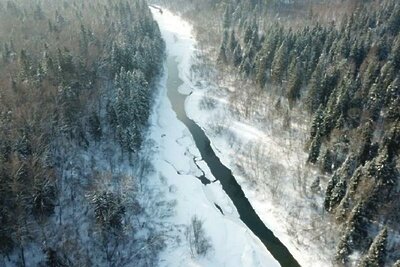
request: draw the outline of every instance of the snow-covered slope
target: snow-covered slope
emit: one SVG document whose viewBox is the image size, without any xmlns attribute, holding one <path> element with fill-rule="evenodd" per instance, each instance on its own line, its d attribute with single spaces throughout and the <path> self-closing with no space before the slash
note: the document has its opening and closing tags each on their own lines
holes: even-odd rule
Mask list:
<svg viewBox="0 0 400 267">
<path fill-rule="evenodd" d="M 200 155 L 188 130 L 177 118 L 168 99 L 166 84 L 168 78 L 166 74 L 160 82 L 160 90 L 151 119 L 151 126 L 147 144 L 151 143 L 153 148 L 152 161 L 158 172 L 159 179 L 153 179 L 153 186 L 159 186 L 165 188 L 165 197 L 169 200 L 176 200 L 175 215 L 161 220 L 176 226 L 174 231 L 167 240 L 167 246 L 161 257 L 160 266 L 208 266 L 212 267 L 227 266 L 233 267 L 238 266 L 260 266 L 273 267 L 279 265 L 269 253 L 264 246 L 240 220 L 235 208 L 223 191 L 221 186 L 218 182 L 205 186 L 195 177 L 201 173 L 193 161 L 193 157 L 200 158 Z M 157 9 L 152 8 L 153 14 L 159 25 L 167 46 L 167 53 L 169 57 L 176 57 L 180 77 L 184 82 L 179 91 L 188 91 L 189 87 L 188 78 L 195 46 L 195 42 L 191 33 L 191 26 L 165 9 L 162 13 Z M 204 229 L 212 244 L 212 250 L 205 256 L 193 256 L 185 236 L 185 230 L 194 214 L 204 221 Z M 209 179 L 213 179 L 211 174 L 204 162 L 200 161 L 198 163 Z M 216 208 L 215 204 L 222 208 L 224 215 Z"/>
</svg>

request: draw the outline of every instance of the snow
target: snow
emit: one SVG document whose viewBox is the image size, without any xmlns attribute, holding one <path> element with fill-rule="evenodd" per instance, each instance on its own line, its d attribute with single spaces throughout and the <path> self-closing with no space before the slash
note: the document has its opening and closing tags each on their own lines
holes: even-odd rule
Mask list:
<svg viewBox="0 0 400 267">
<path fill-rule="evenodd" d="M 316 196 L 307 203 L 307 195 L 311 182 L 316 178 L 317 174 L 313 169 L 305 166 L 307 155 L 303 152 L 304 144 L 302 138 L 294 136 L 295 131 L 305 132 L 301 125 L 296 122 L 292 122 L 293 133 L 287 133 L 281 130 L 276 130 L 278 122 L 274 121 L 272 126 L 241 118 L 231 112 L 228 107 L 229 95 L 233 90 L 222 92 L 221 86 L 215 84 L 207 88 L 199 88 L 193 85 L 193 90 L 186 102 L 186 109 L 188 116 L 203 128 L 210 141 L 214 150 L 225 166 L 231 169 L 233 174 L 242 188 L 253 207 L 264 223 L 280 240 L 288 249 L 301 266 L 313 267 L 332 266 L 332 257 L 335 250 L 335 241 L 338 237 L 338 233 L 333 228 L 321 210 L 322 197 Z M 210 110 L 202 110 L 200 103 L 205 98 L 217 99 L 215 108 Z M 297 185 L 295 181 L 300 175 L 304 181 Z M 319 206 L 318 210 L 313 210 L 310 205 Z M 196 77 L 192 84 L 198 84 Z M 257 157 L 257 153 L 261 153 L 257 159 L 252 157 Z M 273 173 L 271 169 L 278 169 Z M 318 239 L 328 240 L 323 242 Z"/>
<path fill-rule="evenodd" d="M 234 79 L 230 80 L 226 77 L 219 81 L 210 81 L 211 77 L 199 77 L 202 75 L 190 72 L 190 64 L 186 61 L 180 65 L 180 71 L 184 72 L 185 92 L 191 95 L 186 99 L 186 111 L 189 117 L 202 127 L 210 140 L 214 150 L 225 166 L 231 169 L 253 207 L 264 223 L 285 245 L 300 265 L 310 267 L 332 266 L 332 261 L 336 242 L 339 236 L 338 232 L 323 211 L 321 194 L 311 194 L 309 187 L 318 174 L 315 170 L 305 164 L 307 156 L 304 150 L 305 137 L 307 129 L 301 121 L 297 121 L 295 116 L 291 114 L 291 131 L 282 130 L 282 122 L 273 117 L 266 124 L 239 117 L 229 110 L 230 95 L 244 88 L 236 87 Z M 215 108 L 206 109 L 200 106 L 205 97 L 214 101 Z M 188 24 L 173 16 L 169 25 L 173 25 L 175 20 L 177 25 L 190 28 Z M 273 101 L 263 104 L 268 114 L 272 112 Z M 186 54 L 186 50 L 179 46 L 179 52 Z M 253 160 L 256 153 L 261 153 L 260 158 Z M 267 176 L 266 180 L 255 176 Z M 251 266 L 246 264 L 242 261 L 242 266 Z M 247 150 L 255 150 L 253 154 Z M 322 179 L 321 189 L 325 181 Z M 260 184 L 262 179 L 265 184 Z M 196 51 L 201 55 L 202 51 Z M 193 51 L 191 46 L 188 50 Z M 256 164 L 265 166 L 260 167 Z"/>
<path fill-rule="evenodd" d="M 153 179 L 153 186 L 157 186 L 157 182 L 165 191 L 165 197 L 170 200 L 175 200 L 176 204 L 173 216 L 163 219 L 176 226 L 175 237 L 167 240 L 167 245 L 161 256 L 160 266 L 260 266 L 273 267 L 279 265 L 266 249 L 259 239 L 241 222 L 234 206 L 224 192 L 219 182 L 212 183 L 205 186 L 195 177 L 202 173 L 193 162 L 193 158 L 197 158 L 197 163 L 209 179 L 215 180 L 204 162 L 200 160 L 200 155 L 188 130 L 177 118 L 167 97 L 166 87 L 167 75 L 160 80 L 160 91 L 151 118 L 150 136 L 148 138 L 155 148 L 151 159 L 161 180 Z M 190 76 L 190 68 L 195 49 L 195 43 L 190 25 L 179 17 L 164 9 L 162 13 L 152 7 L 153 16 L 159 24 L 163 37 L 166 42 L 168 56 L 175 57 L 178 64 L 179 76 L 185 83 L 178 90 L 187 93 L 191 91 Z M 212 249 L 206 256 L 193 256 L 186 240 L 184 230 L 194 215 L 202 219 L 206 235 L 211 239 Z M 224 215 L 216 208 L 215 204 L 222 208 Z"/>
</svg>

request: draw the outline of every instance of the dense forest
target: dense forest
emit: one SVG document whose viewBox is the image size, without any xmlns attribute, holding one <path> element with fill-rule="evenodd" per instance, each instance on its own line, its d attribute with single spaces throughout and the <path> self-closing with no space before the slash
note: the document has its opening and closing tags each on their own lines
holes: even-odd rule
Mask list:
<svg viewBox="0 0 400 267">
<path fill-rule="evenodd" d="M 129 179 L 112 170 L 118 162 L 126 161 L 133 166 L 140 164 L 138 156 L 149 117 L 155 83 L 162 70 L 164 55 L 164 43 L 145 0 L 56 1 L 48 0 L 33 1 L 11 0 L 0 2 L 0 251 L 0 265 L 25 266 L 89 266 L 97 265 L 123 266 L 130 262 L 141 262 L 142 267 L 156 262 L 159 242 L 154 241 L 155 232 L 149 231 L 138 239 L 134 235 L 135 229 L 129 229 L 145 223 L 127 217 L 133 213 L 137 215 L 144 212 L 131 193 L 129 200 L 117 186 Z M 97 148 L 106 156 L 102 158 L 91 152 Z"/>
<path fill-rule="evenodd" d="M 165 45 L 158 27 L 145 0 L 54 1 L 50 0 L 4 0 L 0 5 L 0 266 L 155 266 L 158 262 L 160 253 L 166 246 L 164 237 L 182 231 L 182 226 L 161 222 L 157 219 L 172 216 L 175 200 L 165 201 L 160 190 L 146 188 L 145 177 L 156 170 L 149 159 L 156 143 L 147 138 L 150 117 L 165 58 Z M 292 187 L 306 204 L 292 207 L 288 214 L 301 220 L 305 209 L 313 208 L 318 218 L 299 235 L 292 230 L 293 238 L 314 232 L 316 243 L 320 242 L 321 253 L 335 250 L 328 257 L 333 266 L 354 267 L 400 266 L 400 116 L 400 3 L 396 0 L 154 0 L 150 3 L 163 5 L 154 11 L 162 15 L 164 7 L 179 13 L 193 24 L 199 48 L 190 71 L 201 73 L 203 79 L 232 82 L 237 88 L 228 92 L 227 111 L 251 121 L 252 117 L 267 125 L 282 124 L 276 134 L 298 140 L 306 156 L 296 175 L 289 176 L 291 185 L 281 182 L 280 168 L 291 168 L 284 164 L 273 166 L 260 148 L 243 146 L 255 167 L 249 172 L 243 164 L 242 172 L 258 177 L 248 180 L 265 193 L 261 183 L 270 185 L 268 193 L 279 199 L 279 187 Z M 203 228 L 203 219 L 193 215 L 185 234 L 192 255 L 206 255 L 211 246 Z M 222 104 L 203 98 L 203 111 Z M 176 193 L 176 189 L 160 177 L 169 193 Z M 172 237 L 175 250 L 182 245 L 178 237 Z M 261 112 L 273 110 L 275 118 Z M 221 133 L 224 125 L 213 125 Z M 240 140 L 228 135 L 232 144 Z M 285 139 L 293 149 L 297 143 Z M 183 173 L 171 164 L 178 176 Z M 223 208 L 213 203 L 223 216 Z M 292 212 L 301 206 L 304 210 Z"/>
<path fill-rule="evenodd" d="M 324 189 L 324 209 L 328 212 L 342 234 L 336 248 L 335 265 L 348 266 L 350 257 L 359 253 L 357 266 L 391 266 L 400 258 L 398 238 L 400 209 L 399 175 L 400 123 L 400 5 L 396 0 L 357 1 L 192 1 L 185 5 L 177 1 L 156 1 L 182 13 L 192 20 L 202 46 L 209 50 L 221 72 L 236 75 L 237 79 L 244 80 L 260 90 L 279 97 L 279 107 L 286 106 L 288 110 L 305 110 L 310 117 L 308 141 L 304 149 L 309 153 L 307 164 L 316 167 L 329 181 Z M 392 250 L 386 249 L 390 241 Z M 219 18 L 217 24 L 213 18 Z"/>
</svg>

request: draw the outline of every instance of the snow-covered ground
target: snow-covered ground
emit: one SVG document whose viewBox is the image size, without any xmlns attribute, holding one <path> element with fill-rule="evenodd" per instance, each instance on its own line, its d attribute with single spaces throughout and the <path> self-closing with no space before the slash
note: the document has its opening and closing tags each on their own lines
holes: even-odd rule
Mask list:
<svg viewBox="0 0 400 267">
<path fill-rule="evenodd" d="M 230 91 L 242 89 L 238 88 L 231 88 L 225 91 L 216 85 L 209 87 L 208 82 L 205 88 L 202 83 L 195 82 L 201 87 L 193 86 L 193 93 L 187 98 L 186 109 L 189 117 L 202 127 L 209 139 L 214 150 L 225 166 L 231 169 L 233 174 L 242 188 L 253 207 L 264 223 L 282 242 L 288 249 L 301 266 L 313 267 L 332 266 L 335 244 L 339 236 L 337 230 L 323 210 L 321 193 L 326 182 L 322 176 L 319 192 L 311 193 L 311 184 L 318 177 L 318 173 L 311 167 L 305 165 L 307 157 L 304 151 L 304 140 L 300 135 L 298 139 L 294 136 L 296 131 L 302 131 L 293 119 L 291 125 L 293 131 L 289 133 L 282 130 L 283 121 L 274 121 L 270 128 L 262 123 L 244 119 L 231 112 L 229 105 Z M 210 108 L 201 103 L 207 98 L 212 103 Z"/>
<path fill-rule="evenodd" d="M 269 253 L 261 242 L 240 220 L 236 210 L 230 200 L 225 194 L 219 182 L 205 186 L 195 177 L 202 173 L 193 161 L 193 157 L 200 158 L 200 154 L 189 131 L 177 118 L 168 99 L 166 84 L 168 78 L 166 74 L 160 81 L 160 91 L 151 118 L 150 135 L 146 143 L 153 148 L 151 159 L 157 171 L 156 176 L 161 179 L 149 179 L 154 187 L 158 186 L 165 189 L 164 196 L 167 201 L 176 200 L 175 212 L 172 216 L 163 219 L 165 223 L 169 223 L 176 226 L 176 231 L 170 234 L 171 238 L 167 239 L 167 245 L 161 256 L 160 266 L 208 266 L 212 267 L 227 266 L 231 267 L 240 266 L 258 266 L 273 267 L 279 265 Z M 166 42 L 168 56 L 176 58 L 180 77 L 184 83 L 180 88 L 182 92 L 190 90 L 189 76 L 191 63 L 195 47 L 195 41 L 192 36 L 192 30 L 190 25 L 177 16 L 164 9 L 162 13 L 156 9 L 152 8 L 153 14 L 160 27 L 162 35 Z M 203 220 L 203 224 L 206 235 L 211 240 L 212 250 L 205 256 L 193 256 L 185 236 L 185 229 L 194 215 Z M 213 180 L 212 175 L 204 162 L 199 160 L 198 164 L 206 174 L 207 178 Z M 222 208 L 224 215 L 216 208 L 215 204 Z"/>
<path fill-rule="evenodd" d="M 309 267 L 332 266 L 332 258 L 338 234 L 337 229 L 329 223 L 329 219 L 322 209 L 322 192 L 325 180 L 322 176 L 319 192 L 311 192 L 310 186 L 319 174 L 311 167 L 305 165 L 307 155 L 304 150 L 307 129 L 291 113 L 290 129 L 284 129 L 285 122 L 281 121 L 272 115 L 268 115 L 271 122 L 262 122 L 242 118 L 230 110 L 229 103 L 236 90 L 243 90 L 243 88 L 235 88 L 235 83 L 226 78 L 221 81 L 214 83 L 205 77 L 201 77 L 192 71 L 187 56 L 192 53 L 193 45 L 189 37 L 190 27 L 185 21 L 165 11 L 165 16 L 155 14 L 165 34 L 165 28 L 170 27 L 179 31 L 187 42 L 187 45 L 176 44 L 170 53 L 177 53 L 180 63 L 180 71 L 186 84 L 182 92 L 192 92 L 186 101 L 186 110 L 189 117 L 195 121 L 204 129 L 212 144 L 213 149 L 224 164 L 231 169 L 252 205 L 265 224 L 285 245 L 301 265 Z M 268 110 L 264 110 L 265 114 L 274 113 L 271 100 L 268 104 L 264 103 Z M 209 108 L 203 102 L 205 98 L 209 98 Z M 166 36 L 167 43 L 172 41 L 172 37 Z M 220 89 L 221 85 L 228 90 Z M 170 51 L 172 45 L 168 45 Z"/>
</svg>

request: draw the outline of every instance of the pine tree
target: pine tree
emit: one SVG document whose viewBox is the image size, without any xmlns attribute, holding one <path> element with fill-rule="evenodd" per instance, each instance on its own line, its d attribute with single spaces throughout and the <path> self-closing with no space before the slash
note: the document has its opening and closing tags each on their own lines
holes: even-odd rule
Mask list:
<svg viewBox="0 0 400 267">
<path fill-rule="evenodd" d="M 373 84 L 369 93 L 368 98 L 367 105 L 367 109 L 369 112 L 370 116 L 373 121 L 377 121 L 378 120 L 380 116 L 380 112 L 382 108 L 385 96 L 383 95 L 385 91 L 383 89 L 382 83 L 378 82 L 378 83 Z"/>
<path fill-rule="evenodd" d="M 333 189 L 330 198 L 329 207 L 328 211 L 331 211 L 336 208 L 339 203 L 341 202 L 345 195 L 347 190 L 347 183 L 344 179 L 340 179 Z"/>
<path fill-rule="evenodd" d="M 242 60 L 242 50 L 240 44 L 238 43 L 233 52 L 233 65 L 236 67 L 240 65 Z"/>
<path fill-rule="evenodd" d="M 228 57 L 226 55 L 226 49 L 224 44 L 221 44 L 221 45 L 219 49 L 218 58 L 218 62 L 226 64 L 228 61 Z"/>
<path fill-rule="evenodd" d="M 384 146 L 379 152 L 378 156 L 374 158 L 371 162 L 368 168 L 368 175 L 375 180 L 376 187 L 376 192 L 374 204 L 385 202 L 391 195 L 397 183 L 398 172 L 395 166 L 394 158 L 390 155 L 388 147 Z"/>
<path fill-rule="evenodd" d="M 224 37 L 221 44 L 219 51 L 217 60 L 218 62 L 226 64 L 228 62 L 228 58 L 227 53 L 228 53 L 227 48 L 227 32 L 225 32 Z"/>
<path fill-rule="evenodd" d="M 323 75 L 323 66 L 320 64 L 318 64 L 315 70 L 312 75 L 311 80 L 308 87 L 309 87 L 306 99 L 307 106 L 309 111 L 311 112 L 315 112 L 319 107 L 322 103 L 320 95 L 321 91 Z"/>
<path fill-rule="evenodd" d="M 388 237 L 387 228 L 385 227 L 376 237 L 370 247 L 367 253 L 367 254 L 361 261 L 358 265 L 358 267 L 383 267 L 385 264 L 386 253 L 387 237 Z"/>
<path fill-rule="evenodd" d="M 391 53 L 390 59 L 393 63 L 394 67 L 398 70 L 400 69 L 400 35 L 398 35 L 394 41 L 392 42 L 394 42 Z"/>
<path fill-rule="evenodd" d="M 234 51 L 238 45 L 239 44 L 237 40 L 236 41 L 235 32 L 234 30 L 231 30 L 230 35 L 228 42 L 228 47 L 229 53 L 233 55 L 234 53 Z"/>
<path fill-rule="evenodd" d="M 311 138 L 314 138 L 321 129 L 321 128 L 323 121 L 323 109 L 322 105 L 320 105 L 317 111 L 316 111 L 312 120 L 311 126 L 310 133 Z"/>
<path fill-rule="evenodd" d="M 300 97 L 300 92 L 302 85 L 303 72 L 301 71 L 303 70 L 300 62 L 295 63 L 296 59 L 295 59 L 290 70 L 289 75 L 287 98 L 288 98 L 290 106 L 291 107 L 293 106 L 295 101 L 297 101 Z"/>
<path fill-rule="evenodd" d="M 230 4 L 228 4 L 225 9 L 225 11 L 223 17 L 223 25 L 224 29 L 229 29 L 231 25 L 232 21 L 231 15 L 232 11 L 232 8 Z"/>
<path fill-rule="evenodd" d="M 365 125 L 362 130 L 361 135 L 361 144 L 359 148 L 358 157 L 359 163 L 363 166 L 365 162 L 370 159 L 370 152 L 372 143 L 373 131 L 374 133 L 373 123 L 370 121 L 365 124 Z"/>
<path fill-rule="evenodd" d="M 251 63 L 251 59 L 248 57 L 244 57 L 241 64 L 239 68 L 240 68 L 241 72 L 243 72 L 247 77 L 251 75 L 253 72 L 253 67 Z"/>
<path fill-rule="evenodd" d="M 387 23 L 388 25 L 389 32 L 394 36 L 398 34 L 400 29 L 400 7 L 399 3 L 396 3 L 393 10 L 392 9 L 391 15 Z"/>
<path fill-rule="evenodd" d="M 102 135 L 102 131 L 100 119 L 97 113 L 98 112 L 93 111 L 89 118 L 89 129 L 90 133 L 94 139 L 95 141 L 99 141 Z"/>
<path fill-rule="evenodd" d="M 251 40 L 253 35 L 254 29 L 252 28 L 252 24 L 250 23 L 248 23 L 248 27 L 247 25 L 245 32 L 244 33 L 244 40 L 243 38 L 244 44 L 248 44 Z"/>
<path fill-rule="evenodd" d="M 346 265 L 348 261 L 348 258 L 346 258 L 350 255 L 351 251 L 351 248 L 349 244 L 350 242 L 349 240 L 350 238 L 347 232 L 341 238 L 338 244 L 336 253 L 335 260 L 343 265 Z"/>
<path fill-rule="evenodd" d="M 331 177 L 328 183 L 325 193 L 324 207 L 326 211 L 330 211 L 331 209 L 331 199 L 333 191 L 339 181 L 339 177 L 336 171 Z"/>
<path fill-rule="evenodd" d="M 362 248 L 368 243 L 367 233 L 366 229 L 367 225 L 365 209 L 365 202 L 359 201 L 353 209 L 347 222 L 346 223 L 346 227 L 343 235 L 338 245 L 337 249 L 336 260 L 339 262 L 344 263 L 348 262 L 348 257 L 354 250 Z"/>
<path fill-rule="evenodd" d="M 287 50 L 287 45 L 286 41 L 284 41 L 279 48 L 276 53 L 274 59 L 272 63 L 271 76 L 271 81 L 276 84 L 281 84 L 283 76 L 284 76 L 287 65 L 287 57 L 288 59 Z"/>
<path fill-rule="evenodd" d="M 321 166 L 321 170 L 326 173 L 331 173 L 332 171 L 333 159 L 333 155 L 330 149 L 326 149 L 326 150 L 323 156 L 322 157 Z"/>
<path fill-rule="evenodd" d="M 321 137 L 320 132 L 317 132 L 316 136 L 313 139 L 311 143 L 309 154 L 309 156 L 307 162 L 312 163 L 316 163 L 320 153 L 321 141 Z"/>
</svg>

